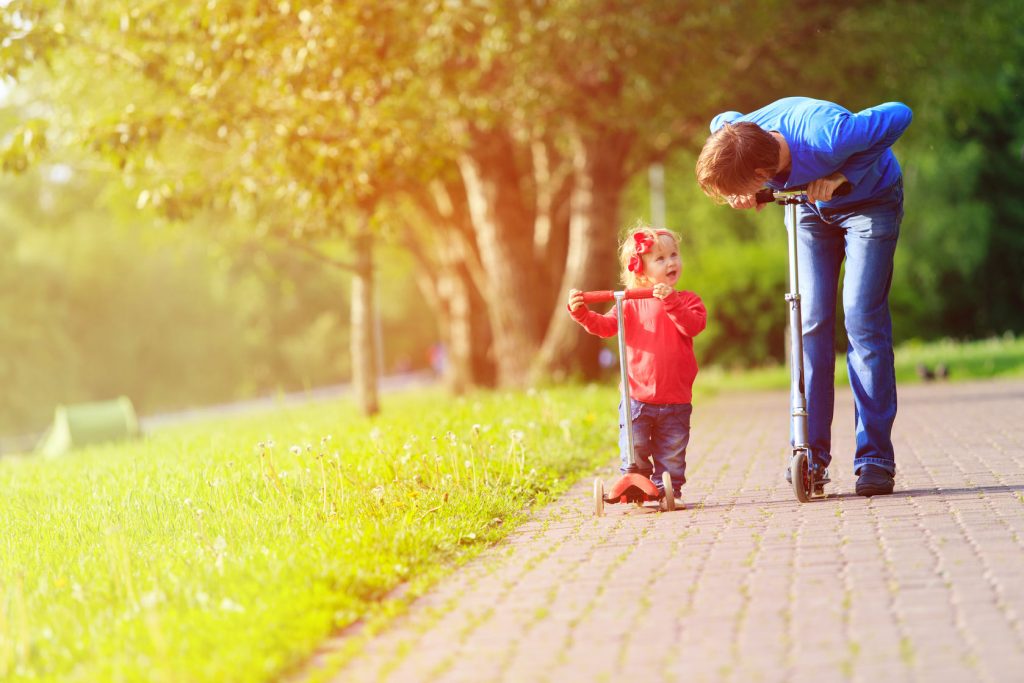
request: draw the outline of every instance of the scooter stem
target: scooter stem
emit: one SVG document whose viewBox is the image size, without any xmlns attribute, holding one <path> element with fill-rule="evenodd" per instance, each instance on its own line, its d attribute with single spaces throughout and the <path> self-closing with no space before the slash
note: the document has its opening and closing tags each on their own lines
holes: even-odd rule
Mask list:
<svg viewBox="0 0 1024 683">
<path fill-rule="evenodd" d="M 807 409 L 805 392 L 802 335 L 801 303 L 799 291 L 797 244 L 796 230 L 797 207 L 795 202 L 786 204 L 787 218 L 787 228 L 789 248 L 789 271 L 790 291 L 785 297 L 790 306 L 791 372 L 791 421 L 794 449 L 808 449 Z"/>
<path fill-rule="evenodd" d="M 622 403 L 627 437 L 628 459 L 627 471 L 635 471 L 636 467 L 633 432 L 632 427 L 631 408 L 625 338 L 623 307 L 623 302 L 626 297 L 626 292 L 622 291 L 613 292 L 618 330 L 617 340 L 620 369 L 620 378 L 622 390 Z"/>
</svg>

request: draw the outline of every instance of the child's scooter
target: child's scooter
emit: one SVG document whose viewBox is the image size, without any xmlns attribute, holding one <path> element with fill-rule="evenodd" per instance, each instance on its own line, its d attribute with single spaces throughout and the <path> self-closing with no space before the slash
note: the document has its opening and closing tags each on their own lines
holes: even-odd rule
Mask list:
<svg viewBox="0 0 1024 683">
<path fill-rule="evenodd" d="M 653 298 L 653 289 L 632 289 L 621 291 L 594 291 L 582 293 L 585 304 L 615 301 L 618 330 L 617 336 L 623 409 L 626 422 L 628 457 L 627 471 L 612 485 L 606 497 L 602 478 L 595 478 L 593 492 L 596 516 L 602 516 L 605 503 L 633 503 L 642 507 L 645 502 L 658 502 L 661 509 L 671 511 L 676 508 L 670 473 L 666 471 L 662 475 L 663 490 L 659 490 L 649 477 L 639 474 L 636 462 L 632 424 L 623 315 L 623 300 Z"/>
<path fill-rule="evenodd" d="M 789 465 L 790 476 L 794 492 L 799 502 L 807 502 L 814 497 L 825 497 L 823 477 L 825 466 L 816 461 L 808 443 L 808 416 L 804 382 L 801 309 L 798 276 L 796 228 L 796 205 L 807 203 L 806 186 L 777 191 L 767 188 L 760 190 L 756 196 L 757 204 L 764 204 L 773 202 L 787 207 L 787 224 L 789 255 L 789 276 L 790 290 L 784 297 L 790 305 L 791 373 L 791 410 L 792 454 Z M 852 185 L 846 181 L 833 192 L 833 197 L 846 196 L 852 189 Z"/>
</svg>

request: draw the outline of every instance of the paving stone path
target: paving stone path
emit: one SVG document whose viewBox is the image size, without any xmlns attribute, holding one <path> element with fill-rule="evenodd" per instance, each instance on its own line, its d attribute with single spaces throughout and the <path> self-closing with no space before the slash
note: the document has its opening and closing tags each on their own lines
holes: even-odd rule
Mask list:
<svg viewBox="0 0 1024 683">
<path fill-rule="evenodd" d="M 828 499 L 800 505 L 783 479 L 788 423 L 786 394 L 725 395 L 695 407 L 684 511 L 661 513 L 620 505 L 608 506 L 604 518 L 592 517 L 591 481 L 583 481 L 501 544 L 446 579 L 377 638 L 333 680 L 339 683 L 373 682 L 714 681 L 1024 681 L 1024 381 L 902 386 L 895 434 L 898 468 L 896 493 L 867 500 L 852 493 L 853 412 L 848 390 L 838 392 L 834 436 L 837 445 Z"/>
</svg>

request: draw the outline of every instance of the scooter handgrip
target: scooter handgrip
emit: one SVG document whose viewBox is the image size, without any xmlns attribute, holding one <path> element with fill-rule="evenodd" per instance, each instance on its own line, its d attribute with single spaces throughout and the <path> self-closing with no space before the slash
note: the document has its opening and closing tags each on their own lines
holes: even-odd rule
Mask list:
<svg viewBox="0 0 1024 683">
<path fill-rule="evenodd" d="M 611 290 L 596 290 L 582 293 L 584 304 L 609 302 L 614 300 L 614 292 Z M 625 289 L 625 299 L 641 299 L 653 297 L 653 288 Z"/>
<path fill-rule="evenodd" d="M 770 203 L 775 201 L 775 196 L 774 191 L 769 188 L 765 188 L 758 191 L 755 196 L 757 204 L 761 204 Z M 849 194 L 853 191 L 853 186 L 849 181 L 845 181 L 833 191 L 832 198 L 838 198 Z M 789 188 L 789 192 L 800 190 L 806 190 L 806 185 L 801 187 Z"/>
<path fill-rule="evenodd" d="M 613 294 L 612 290 L 600 290 L 596 291 L 582 292 L 583 300 L 585 304 L 608 302 L 613 300 Z"/>
</svg>

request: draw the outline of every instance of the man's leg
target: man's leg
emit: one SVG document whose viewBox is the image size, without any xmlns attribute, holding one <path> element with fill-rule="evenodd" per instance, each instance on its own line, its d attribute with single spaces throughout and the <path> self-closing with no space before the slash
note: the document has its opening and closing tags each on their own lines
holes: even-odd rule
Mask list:
<svg viewBox="0 0 1024 683">
<path fill-rule="evenodd" d="M 846 265 L 843 300 L 849 348 L 847 360 L 855 404 L 856 435 L 855 472 L 867 464 L 877 465 L 894 475 L 895 461 L 891 433 L 897 407 L 892 330 L 888 299 L 892 279 L 893 261 L 902 215 L 902 192 L 900 187 L 899 201 L 871 206 L 843 220 L 843 226 L 846 230 Z"/>
<path fill-rule="evenodd" d="M 834 405 L 835 331 L 835 315 L 839 274 L 844 254 L 843 232 L 838 226 L 825 222 L 813 208 L 800 205 L 797 212 L 798 227 L 797 234 L 798 269 L 801 302 L 805 388 L 808 410 L 808 439 L 810 447 L 821 464 L 827 467 L 831 460 L 831 428 Z"/>
</svg>

